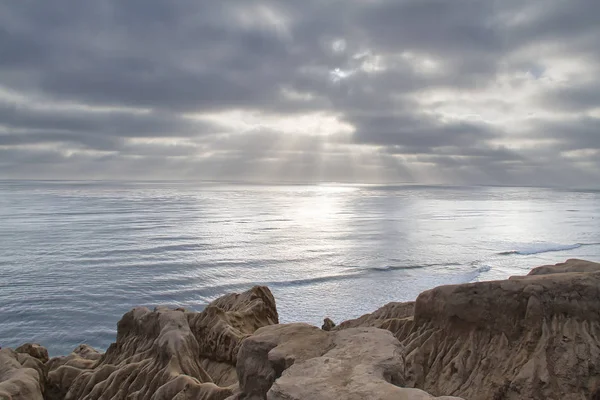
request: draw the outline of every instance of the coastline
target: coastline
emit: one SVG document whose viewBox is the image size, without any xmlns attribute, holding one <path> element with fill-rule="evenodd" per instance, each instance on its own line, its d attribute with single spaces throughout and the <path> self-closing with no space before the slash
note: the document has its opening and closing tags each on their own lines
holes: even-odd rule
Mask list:
<svg viewBox="0 0 600 400">
<path fill-rule="evenodd" d="M 600 263 L 571 259 L 564 263 L 534 268 L 529 274 L 504 280 L 442 286 L 421 293 L 415 302 L 390 303 L 371 313 L 338 325 L 327 319 L 322 329 L 302 323 L 280 324 L 275 300 L 268 287 L 255 287 L 243 293 L 225 295 L 212 302 L 201 312 L 159 307 L 155 309 L 134 308 L 119 321 L 116 341 L 103 354 L 83 344 L 68 355 L 49 359 L 46 349 L 39 345 L 27 344 L 16 349 L 0 349 L 0 399 L 25 400 L 58 400 L 126 398 L 160 400 L 204 399 L 208 400 L 277 399 L 433 399 L 511 399 L 589 399 L 600 394 Z"/>
</svg>

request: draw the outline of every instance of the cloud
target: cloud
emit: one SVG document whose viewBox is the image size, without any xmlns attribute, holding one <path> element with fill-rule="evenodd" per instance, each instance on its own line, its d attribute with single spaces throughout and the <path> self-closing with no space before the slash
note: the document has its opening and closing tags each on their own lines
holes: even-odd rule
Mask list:
<svg viewBox="0 0 600 400">
<path fill-rule="evenodd" d="M 85 4 L 74 0 L 4 2 L 0 9 L 0 177 L 172 179 L 218 179 L 280 181 L 339 181 L 534 184 L 587 186 L 600 183 L 598 163 L 600 96 L 596 78 L 600 70 L 600 51 L 597 46 L 599 3 L 594 0 L 557 1 L 434 0 L 316 1 L 227 1 L 103 0 Z"/>
</svg>

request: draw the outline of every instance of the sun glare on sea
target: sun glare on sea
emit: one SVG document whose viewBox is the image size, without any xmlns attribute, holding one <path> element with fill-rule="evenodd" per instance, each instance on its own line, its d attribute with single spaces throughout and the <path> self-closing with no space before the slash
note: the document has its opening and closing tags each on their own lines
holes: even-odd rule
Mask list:
<svg viewBox="0 0 600 400">
<path fill-rule="evenodd" d="M 307 187 L 305 191 L 289 209 L 293 219 L 308 224 L 337 224 L 340 220 L 340 215 L 344 213 L 344 209 L 347 207 L 348 201 L 347 195 L 357 191 L 359 187 L 330 184 L 322 184 L 313 186 Z"/>
</svg>

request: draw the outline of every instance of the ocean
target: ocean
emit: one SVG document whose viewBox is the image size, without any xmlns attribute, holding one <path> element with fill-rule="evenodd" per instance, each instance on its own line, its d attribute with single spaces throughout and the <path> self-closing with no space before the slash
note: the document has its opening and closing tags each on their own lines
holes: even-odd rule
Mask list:
<svg viewBox="0 0 600 400">
<path fill-rule="evenodd" d="M 275 295 L 281 322 L 303 321 L 320 326 L 325 316 L 339 322 L 373 311 L 388 302 L 414 300 L 420 292 L 440 285 L 506 278 L 512 275 L 525 274 L 533 267 L 579 257 L 600 262 L 600 191 L 535 188 L 343 185 L 270 185 L 144 182 L 0 181 L 0 347 L 13 347 L 29 341 L 45 345 L 52 355 L 66 354 L 83 342 L 104 351 L 115 338 L 117 321 L 134 306 L 165 305 L 200 310 L 209 302 L 226 293 L 243 291 L 255 285 L 268 285 Z"/>
</svg>

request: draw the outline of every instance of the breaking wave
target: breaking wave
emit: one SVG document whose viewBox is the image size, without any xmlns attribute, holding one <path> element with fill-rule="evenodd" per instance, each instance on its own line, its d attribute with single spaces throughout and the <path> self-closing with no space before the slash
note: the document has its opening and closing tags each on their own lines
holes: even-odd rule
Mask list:
<svg viewBox="0 0 600 400">
<path fill-rule="evenodd" d="M 551 252 L 558 252 L 562 251 L 573 250 L 584 246 L 588 246 L 599 245 L 600 243 L 577 243 L 573 244 L 569 244 L 565 245 L 557 244 L 548 244 L 534 245 L 517 250 L 513 250 L 496 253 L 499 255 L 531 255 L 544 253 Z"/>
</svg>

